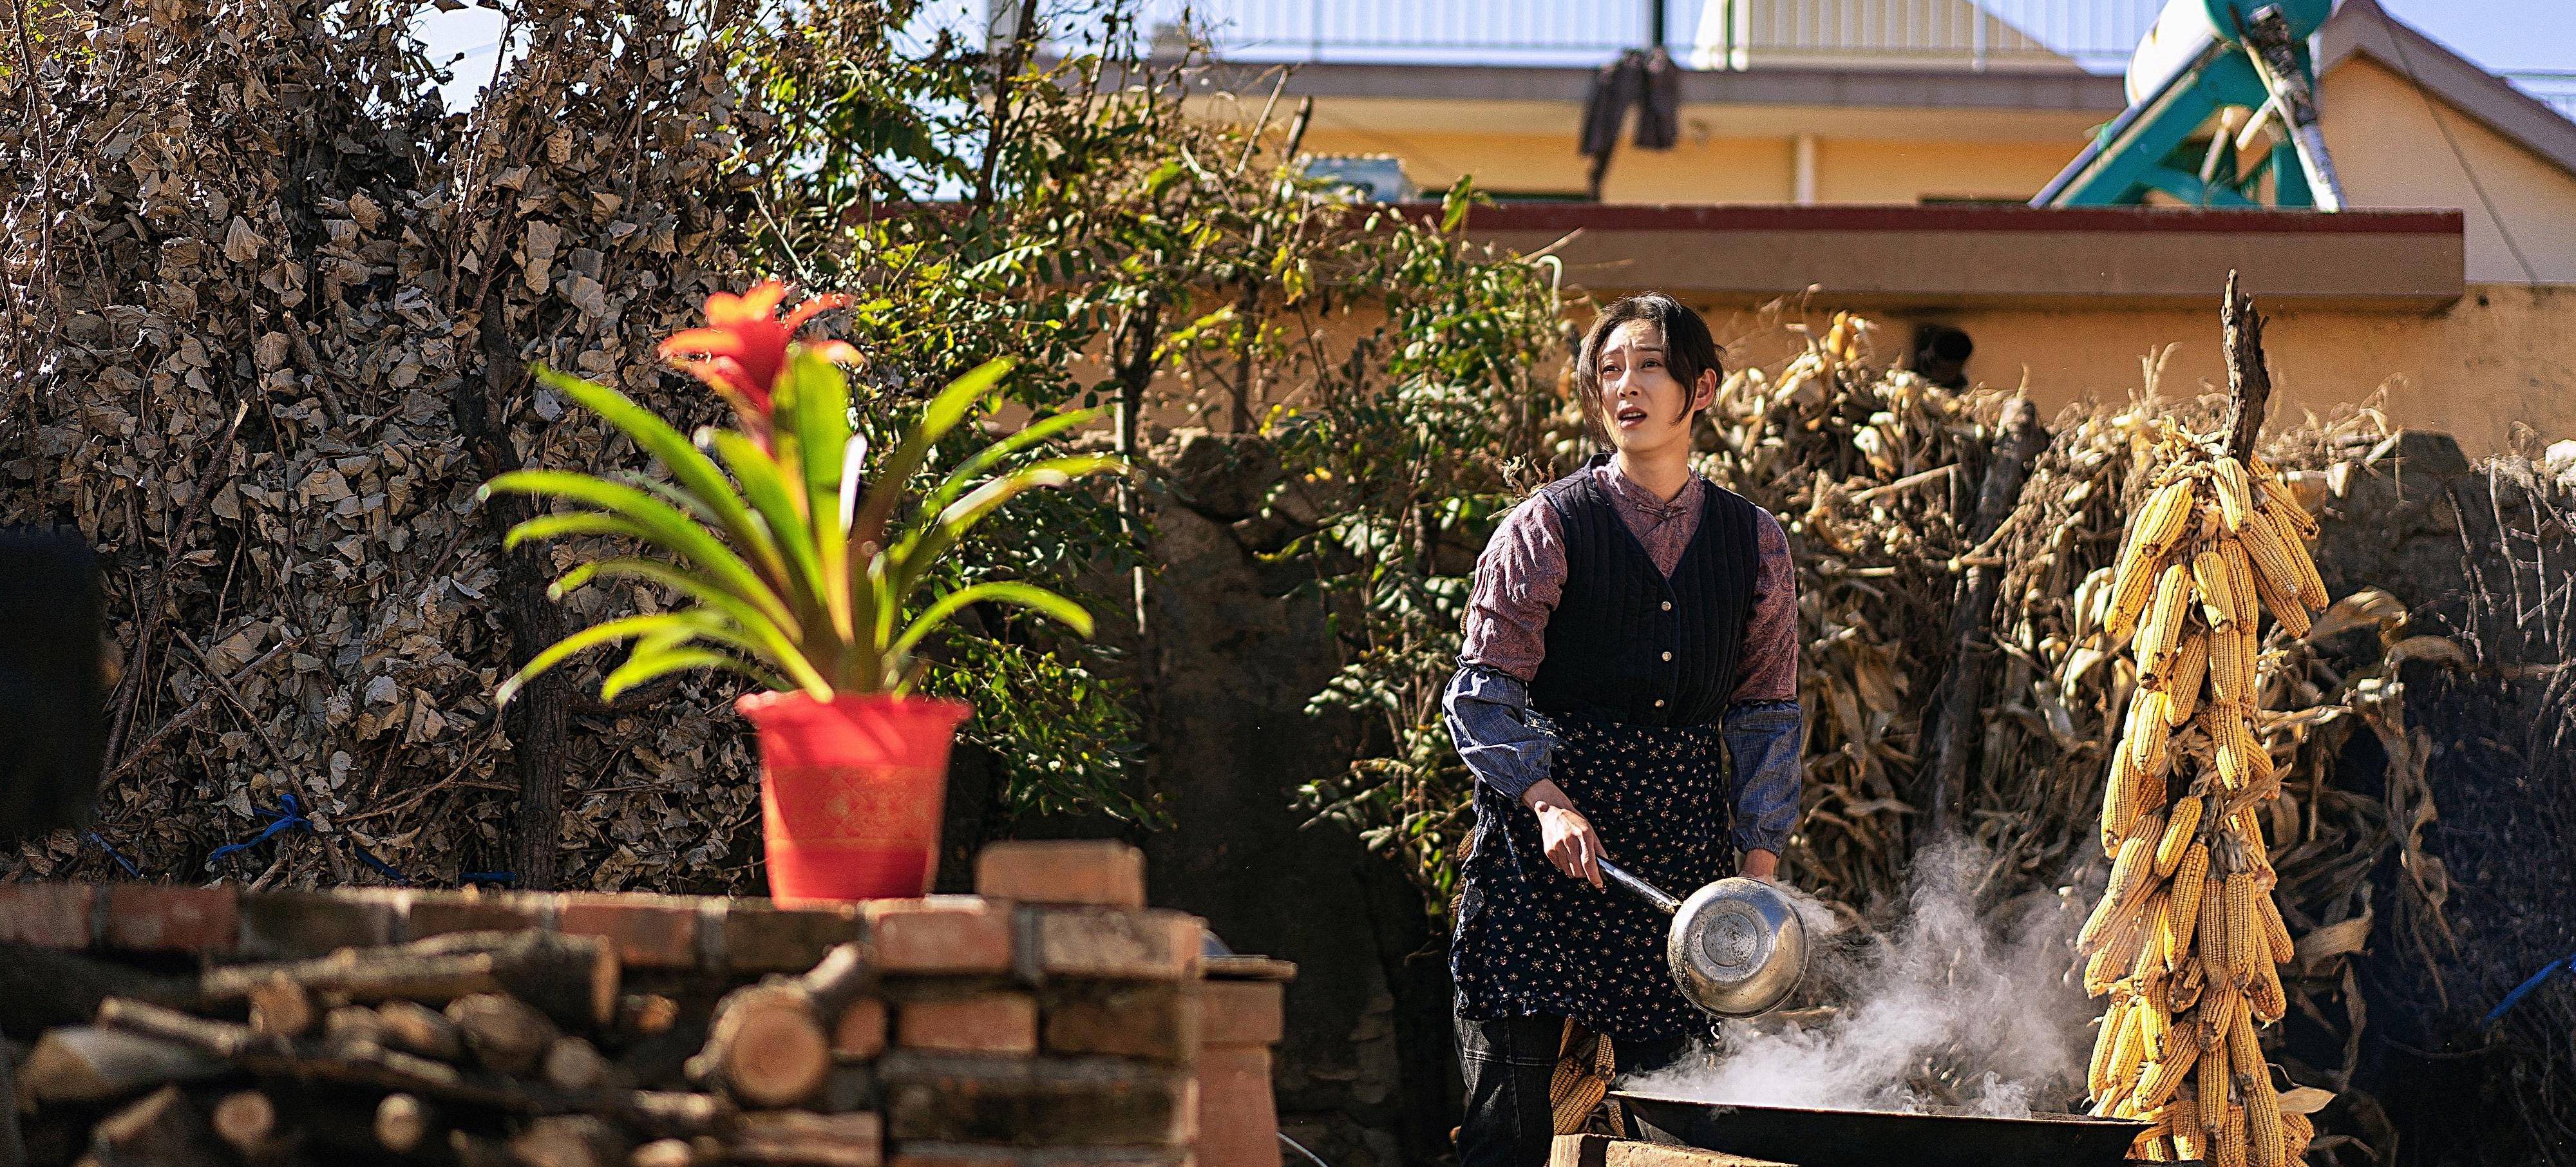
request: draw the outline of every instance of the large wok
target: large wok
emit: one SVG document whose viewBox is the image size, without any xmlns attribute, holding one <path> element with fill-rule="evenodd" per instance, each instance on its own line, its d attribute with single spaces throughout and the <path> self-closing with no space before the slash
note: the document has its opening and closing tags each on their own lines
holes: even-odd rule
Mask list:
<svg viewBox="0 0 2576 1167">
<path fill-rule="evenodd" d="M 2133 1140 L 2148 1127 L 2144 1122 L 2058 1114 L 2000 1118 L 1953 1111 L 1921 1114 L 1720 1104 L 1631 1090 L 1613 1091 L 1647 1140 L 1815 1167 L 2120 1167 Z"/>
</svg>

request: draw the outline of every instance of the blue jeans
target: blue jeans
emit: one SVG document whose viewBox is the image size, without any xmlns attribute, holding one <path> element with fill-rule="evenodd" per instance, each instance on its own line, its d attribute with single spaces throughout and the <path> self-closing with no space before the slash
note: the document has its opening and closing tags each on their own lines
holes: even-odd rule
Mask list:
<svg viewBox="0 0 2576 1167">
<path fill-rule="evenodd" d="M 1466 1093 L 1465 1112 L 1457 1139 L 1461 1167 L 1546 1167 L 1554 1134 L 1549 1088 L 1565 1024 L 1561 1018 L 1540 1016 L 1486 1021 L 1454 1018 Z M 1675 1037 L 1654 1041 L 1613 1041 L 1616 1068 L 1621 1074 L 1664 1067 L 1683 1054 L 1688 1038 Z"/>
</svg>

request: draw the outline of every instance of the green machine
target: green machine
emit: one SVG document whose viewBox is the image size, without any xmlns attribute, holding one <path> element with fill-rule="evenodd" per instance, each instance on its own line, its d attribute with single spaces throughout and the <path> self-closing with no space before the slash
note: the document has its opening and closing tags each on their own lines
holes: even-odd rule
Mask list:
<svg viewBox="0 0 2576 1167">
<path fill-rule="evenodd" d="M 2308 40 L 2333 12 L 2334 0 L 2169 0 L 2127 69 L 2130 105 L 2032 201 L 2034 206 L 2101 206 L 2142 204 L 2155 191 L 2191 207 L 2242 207 L 2269 206 L 2341 210 L 2345 200 L 2317 122 L 2314 68 Z"/>
</svg>

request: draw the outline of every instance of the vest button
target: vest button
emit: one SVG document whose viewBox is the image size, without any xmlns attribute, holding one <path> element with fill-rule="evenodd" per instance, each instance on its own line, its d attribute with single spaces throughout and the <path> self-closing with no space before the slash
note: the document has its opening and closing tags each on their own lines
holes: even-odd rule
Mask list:
<svg viewBox="0 0 2576 1167">
<path fill-rule="evenodd" d="M 1673 653 L 1669 651 L 1662 652 L 1662 660 L 1668 662 L 1673 659 Z"/>
<path fill-rule="evenodd" d="M 1661 603 L 1661 609 L 1665 611 L 1670 611 L 1673 607 L 1672 602 L 1668 600 Z"/>
</svg>

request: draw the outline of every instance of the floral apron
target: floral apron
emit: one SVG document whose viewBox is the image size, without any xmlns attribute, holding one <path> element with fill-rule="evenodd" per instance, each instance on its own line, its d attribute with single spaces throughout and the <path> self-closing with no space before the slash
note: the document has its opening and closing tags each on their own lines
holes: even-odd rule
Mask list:
<svg viewBox="0 0 2576 1167">
<path fill-rule="evenodd" d="M 1475 790 L 1476 826 L 1465 862 L 1450 960 L 1462 1016 L 1481 1021 L 1517 1016 L 1567 1017 L 1618 1040 L 1647 1041 L 1710 1031 L 1710 1018 L 1682 996 L 1669 975 L 1664 944 L 1672 917 L 1615 885 L 1599 889 L 1558 872 L 1543 852 L 1535 816 L 1516 800 L 1480 781 Z M 1670 728 L 1568 715 L 1535 720 L 1554 740 L 1550 776 L 1594 827 L 1611 859 L 1677 898 L 1734 872 L 1730 804 L 1720 723 Z"/>
</svg>

